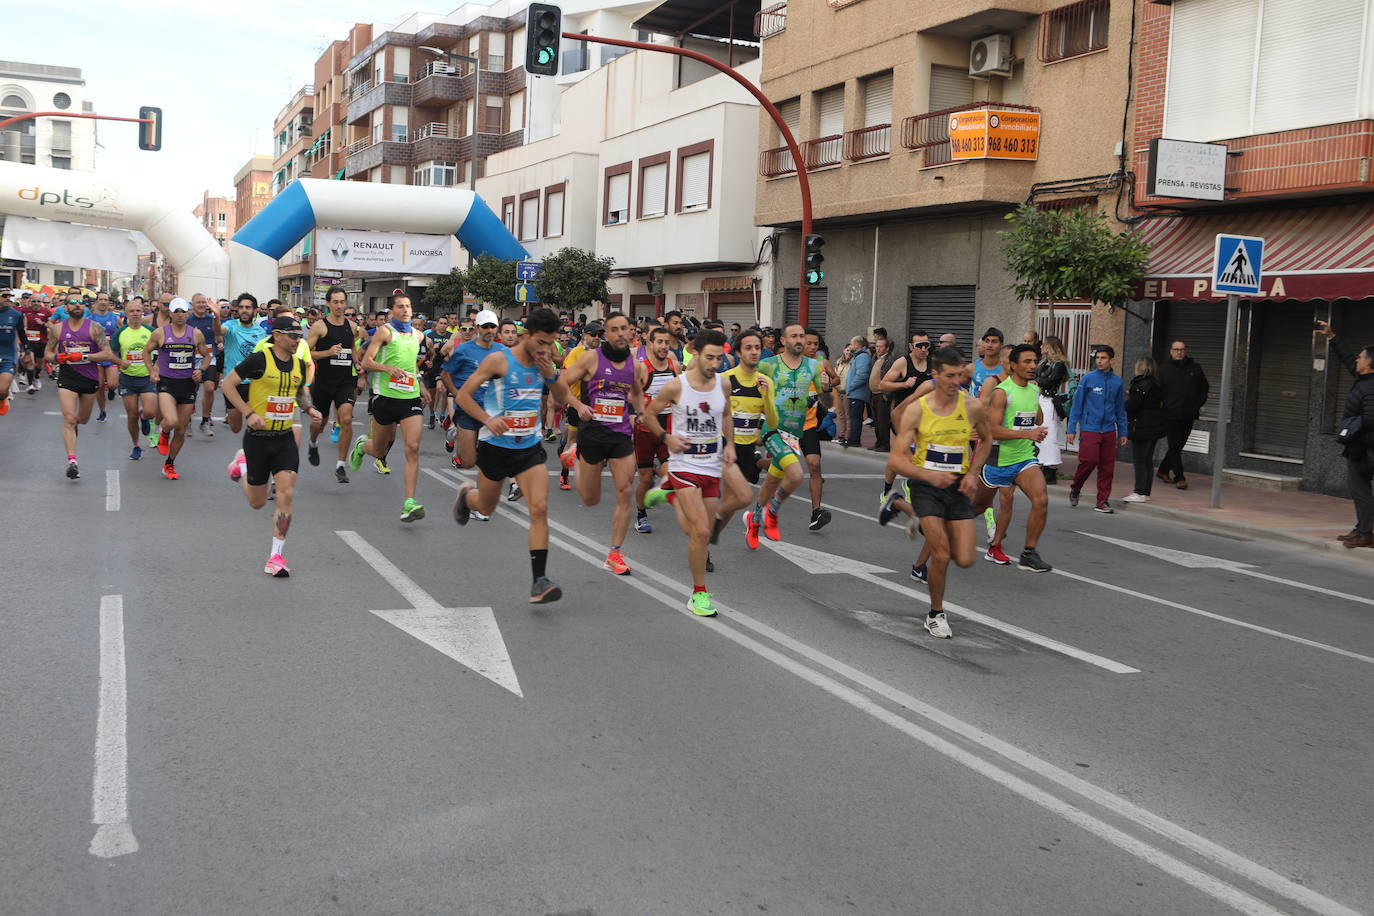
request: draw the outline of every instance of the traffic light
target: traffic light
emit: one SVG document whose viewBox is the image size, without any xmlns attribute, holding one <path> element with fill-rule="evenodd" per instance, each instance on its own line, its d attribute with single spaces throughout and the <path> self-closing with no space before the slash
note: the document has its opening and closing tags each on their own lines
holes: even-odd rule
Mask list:
<svg viewBox="0 0 1374 916">
<path fill-rule="evenodd" d="M 147 151 L 157 151 L 161 150 L 162 130 L 162 110 L 157 107 L 142 106 L 139 111 L 139 119 L 150 119 L 149 122 L 139 124 L 139 149 Z"/>
<path fill-rule="evenodd" d="M 804 244 L 805 282 L 807 286 L 818 286 L 825 280 L 825 273 L 822 267 L 824 256 L 822 252 L 825 242 L 822 236 L 813 234 L 805 237 Z"/>
<path fill-rule="evenodd" d="M 526 49 L 525 70 L 534 75 L 554 76 L 558 74 L 558 64 L 561 36 L 561 8 L 554 3 L 529 3 L 527 15 Z"/>
</svg>

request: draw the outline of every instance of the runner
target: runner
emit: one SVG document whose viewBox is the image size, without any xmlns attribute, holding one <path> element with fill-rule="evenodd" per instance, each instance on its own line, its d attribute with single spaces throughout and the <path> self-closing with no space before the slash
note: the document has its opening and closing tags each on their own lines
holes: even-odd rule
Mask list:
<svg viewBox="0 0 1374 916">
<path fill-rule="evenodd" d="M 313 466 L 318 466 L 320 462 L 317 440 L 332 407 L 341 436 L 335 437 L 338 442 L 334 476 L 340 484 L 350 483 L 346 468 L 349 445 L 352 441 L 353 410 L 357 395 L 356 380 L 357 367 L 354 358 L 365 336 L 357 325 L 346 316 L 347 291 L 339 286 L 332 286 L 326 293 L 327 315 L 312 325 L 305 340 L 316 369 L 310 396 L 319 418 L 311 422 L 307 461 Z"/>
<path fill-rule="evenodd" d="M 782 338 L 782 352 L 759 363 L 759 370 L 773 380 L 775 401 L 779 416 L 778 432 L 782 434 L 781 445 L 776 437 L 765 440 L 765 444 L 774 443 L 779 454 L 775 454 L 769 477 L 762 488 L 758 499 L 768 507 L 761 513 L 755 512 L 756 518 L 761 518 L 767 536 L 775 541 L 779 538 L 778 515 L 782 501 L 793 491 L 784 485 L 778 496 L 778 481 L 786 481 L 786 467 L 793 463 L 788 457 L 799 452 L 806 462 L 811 480 L 812 513 L 808 527 L 811 531 L 819 530 L 831 521 L 831 512 L 821 506 L 823 487 L 817 409 L 817 403 L 827 384 L 824 366 L 819 360 L 804 356 L 805 330 L 800 324 L 786 326 Z"/>
<path fill-rule="evenodd" d="M 256 297 L 246 292 L 241 294 L 236 301 L 237 316 L 235 320 L 222 323 L 221 328 L 223 339 L 224 353 L 222 369 L 225 377 L 267 337 L 269 332 L 261 327 L 257 318 L 258 306 Z M 242 414 L 226 394 L 223 399 L 226 410 L 226 424 L 234 434 L 240 433 L 242 426 Z M 239 390 L 240 400 L 246 401 L 248 396 L 246 383 L 242 383 Z"/>
<path fill-rule="evenodd" d="M 125 307 L 126 324 L 112 337 L 111 346 L 119 370 L 118 381 L 118 393 L 123 399 L 128 430 L 132 443 L 129 460 L 140 460 L 142 453 L 140 434 L 147 435 L 151 430 L 151 421 L 158 416 L 158 397 L 151 380 L 145 354 L 153 330 L 143 325 L 144 305 L 141 299 L 132 299 Z"/>
<path fill-rule="evenodd" d="M 18 310 L 25 315 L 25 335 L 30 357 L 27 373 L 28 392 L 31 396 L 41 390 L 43 373 L 49 370 L 45 363 L 45 356 L 47 348 L 49 323 L 52 313 L 43 300 L 33 296 L 26 290 L 21 296 Z"/>
<path fill-rule="evenodd" d="M 419 448 L 424 426 L 424 406 L 429 400 L 418 379 L 418 360 L 424 337 L 411 324 L 411 299 L 402 293 L 390 296 L 390 318 L 388 323 L 378 328 L 370 341 L 362 361 L 363 369 L 378 373 L 378 392 L 374 399 L 370 435 L 358 436 L 348 459 L 350 469 L 358 470 L 365 454 L 372 456 L 378 473 L 391 473 L 384 460 L 394 441 L 398 426 L 405 453 L 405 467 L 403 477 L 405 500 L 400 518 L 405 523 L 425 518 L 425 509 L 415 499 L 419 468 Z"/>
<path fill-rule="evenodd" d="M 713 617 L 717 612 L 705 583 L 710 538 L 718 511 L 726 517 L 749 503 L 750 491 L 741 474 L 723 475 L 736 462 L 729 382 L 717 374 L 724 356 L 725 336 L 718 330 L 702 330 L 691 340 L 695 356 L 682 374 L 666 382 L 641 416 L 646 428 L 665 443 L 670 454 L 667 477 L 661 487 L 650 491 L 645 502 L 651 506 L 666 499 L 673 503 L 679 524 L 689 540 L 688 558 L 694 589 L 687 606 L 696 616 Z M 670 407 L 672 433 L 668 433 L 658 419 Z"/>
<path fill-rule="evenodd" d="M 432 328 L 425 333 L 429 346 L 429 355 L 425 363 L 424 380 L 425 387 L 431 392 L 431 403 L 428 428 L 433 429 L 440 423 L 446 432 L 450 428 L 448 412 L 449 390 L 439 382 L 443 357 L 450 340 L 454 337 L 454 330 L 448 325 L 446 317 L 438 317 Z M 465 324 L 463 328 L 464 332 L 460 342 L 472 339 L 471 324 Z"/>
<path fill-rule="evenodd" d="M 13 306 L 13 291 L 7 288 L 0 291 L 0 416 L 7 414 L 10 408 L 11 389 L 15 375 L 26 349 L 22 343 L 26 317 Z"/>
<path fill-rule="evenodd" d="M 583 330 L 581 343 L 571 349 L 561 364 L 565 371 L 577 363 L 587 352 L 597 350 L 600 346 L 604 330 L 601 322 L 597 321 L 586 325 Z M 568 407 L 565 412 L 563 428 L 563 438 L 560 444 L 560 455 L 574 449 L 580 426 L 580 415 L 572 407 Z M 571 490 L 571 485 L 569 479 L 570 463 L 561 463 L 559 490 Z M 585 397 L 584 385 L 580 383 L 570 389 L 579 400 Z M 512 493 L 508 498 L 513 500 L 518 498 L 518 487 L 514 482 L 511 487 Z"/>
<path fill-rule="evenodd" d="M 630 354 L 630 326 L 627 316 L 613 311 L 604 322 L 605 340 L 597 350 L 587 352 L 562 372 L 561 381 L 570 389 L 585 387 L 585 401 L 574 393 L 566 403 L 581 421 L 578 440 L 560 455 L 563 468 L 567 469 L 577 462 L 577 493 L 585 506 L 595 506 L 600 502 L 602 466 L 608 464 L 615 487 L 616 506 L 613 513 L 610 548 L 602 567 L 618 575 L 630 575 L 631 571 L 623 557 L 622 548 L 631 520 L 636 469 L 632 411 L 643 412 L 644 401 L 638 370 Z"/>
<path fill-rule="evenodd" d="M 483 310 L 477 314 L 474 326 L 480 329 L 476 337 L 468 340 L 456 335 L 451 336 L 446 347 L 440 373 L 441 387 L 454 398 L 453 423 L 449 433 L 457 443 L 457 454 L 454 460 L 456 467 L 475 468 L 478 434 L 482 424 L 457 406 L 457 393 L 485 359 L 495 350 L 508 348 L 504 345 L 495 341 L 499 320 L 493 311 Z M 478 403 L 485 403 L 485 388 L 480 388 L 472 395 Z"/>
<path fill-rule="evenodd" d="M 98 292 L 88 316 L 90 320 L 101 326 L 107 340 L 111 340 L 120 327 L 119 316 L 111 310 L 111 305 L 108 293 Z M 99 366 L 100 382 L 100 393 L 96 403 L 100 410 L 96 422 L 104 422 L 107 418 L 106 401 L 115 399 L 118 386 L 118 367 L 112 362 L 101 362 Z"/>
<path fill-rule="evenodd" d="M 174 463 L 183 445 L 196 402 L 201 375 L 211 360 L 211 350 L 200 331 L 187 324 L 191 306 L 184 298 L 176 297 L 169 304 L 170 324 L 154 330 L 145 347 L 150 366 L 150 377 L 157 390 L 162 428 L 157 448 L 164 457 L 163 476 L 169 480 L 180 479 Z"/>
<path fill-rule="evenodd" d="M 274 318 L 269 349 L 254 352 L 238 362 L 225 378 L 224 396 L 246 422 L 242 445 L 227 470 L 231 480 L 240 481 L 250 507 L 260 509 L 268 499 L 268 480 L 275 482 L 275 509 L 273 514 L 271 549 L 263 571 L 272 577 L 285 578 L 291 574 L 283 558 L 284 545 L 292 520 L 295 481 L 299 470 L 299 446 L 292 431 L 296 406 L 307 412 L 314 426 L 321 422 L 321 415 L 313 406 L 307 382 L 310 366 L 298 353 L 302 333 L 292 317 L 281 316 Z M 240 395 L 246 384 L 249 397 Z"/>
<path fill-rule="evenodd" d="M 888 466 L 899 475 L 910 479 L 906 487 L 931 554 L 928 575 L 930 609 L 924 625 L 931 635 L 941 638 L 953 637 L 943 607 L 947 571 L 950 560 L 967 569 L 976 561 L 974 509 L 969 497 L 976 492 L 976 477 L 988 455 L 992 440 L 983 405 L 959 389 L 965 374 L 964 357 L 954 348 L 940 348 L 930 358 L 935 389 L 910 406 L 901 417 L 896 440 L 888 458 Z M 980 444 L 970 460 L 970 442 L 977 430 Z"/>
<path fill-rule="evenodd" d="M 202 395 L 201 399 L 202 407 L 199 431 L 208 437 L 214 437 L 212 409 L 223 357 L 223 342 L 222 325 L 218 316 L 210 306 L 208 298 L 203 293 L 194 293 L 191 302 L 191 312 L 188 318 L 188 324 L 200 331 L 211 351 L 211 359 L 204 369 L 201 383 Z"/>
<path fill-rule="evenodd" d="M 70 479 L 80 478 L 76 450 L 78 426 L 88 423 L 99 389 L 99 368 L 93 361 L 107 360 L 113 357 L 101 326 L 84 318 L 84 304 L 80 296 L 70 296 L 65 307 L 65 320 L 50 327 L 46 360 L 58 366 L 58 393 L 63 421 L 63 439 L 67 455 L 66 476 Z"/>
<path fill-rule="evenodd" d="M 1033 381 L 1038 365 L 1038 356 L 1033 345 L 1021 344 L 1010 348 L 1010 377 L 998 384 L 991 392 L 987 402 L 988 425 L 998 445 L 995 458 L 983 464 L 979 490 L 974 501 L 975 513 L 989 507 L 999 491 L 1009 497 L 1014 495 L 1013 484 L 1031 500 L 1024 551 L 1020 554 L 1019 567 L 1034 572 L 1048 572 L 1053 568 L 1041 559 L 1035 547 L 1046 523 L 1048 500 L 1044 475 L 1035 456 L 1035 443 L 1043 441 L 1047 432 L 1039 406 L 1039 390 Z M 1004 498 L 985 558 L 1002 566 L 1010 563 L 1001 546 L 1011 519 L 1010 498 Z"/>
<path fill-rule="evenodd" d="M 636 516 L 636 531 L 645 534 L 653 532 L 643 500 L 654 481 L 655 462 L 665 466 L 669 459 L 667 447 L 660 438 L 653 435 L 639 418 L 634 429 L 634 446 L 639 478 L 635 494 Z M 665 328 L 656 327 L 650 334 L 645 354 L 636 367 L 639 385 L 648 399 L 655 397 L 667 382 L 679 374 L 680 368 L 670 352 L 672 338 Z M 671 409 L 659 417 L 660 426 L 670 430 Z"/>
<path fill-rule="evenodd" d="M 770 465 L 767 452 L 759 455 L 758 448 L 766 428 L 775 438 L 779 421 L 770 377 L 758 371 L 762 350 L 762 334 L 755 328 L 741 333 L 736 341 L 736 351 L 741 362 L 724 374 L 730 393 L 736 460 L 735 466 L 749 485 L 758 485 L 762 468 Z M 756 501 L 755 509 L 746 515 L 746 546 L 752 550 L 758 550 L 762 513 Z M 792 479 L 783 481 L 783 491 L 789 493 L 799 486 L 802 478 L 800 459 L 792 452 L 782 471 Z M 713 545 L 733 515 L 733 511 L 718 514 L 712 537 Z"/>
<path fill-rule="evenodd" d="M 511 476 L 519 480 L 524 491 L 529 518 L 528 543 L 533 583 L 529 603 L 548 603 L 561 599 L 561 589 L 546 576 L 549 540 L 547 506 L 548 489 L 547 454 L 542 443 L 539 405 L 545 383 L 551 384 L 555 398 L 566 402 L 571 396 L 549 354 L 559 321 L 551 310 L 536 307 L 526 319 L 527 333 L 515 347 L 494 352 L 485 358 L 454 397 L 458 407 L 482 424 L 476 456 L 477 486 L 460 486 L 453 508 L 454 520 L 465 526 L 473 513 L 492 515 L 500 498 L 502 482 Z M 485 386 L 485 399 L 480 406 L 473 395 Z"/>
</svg>

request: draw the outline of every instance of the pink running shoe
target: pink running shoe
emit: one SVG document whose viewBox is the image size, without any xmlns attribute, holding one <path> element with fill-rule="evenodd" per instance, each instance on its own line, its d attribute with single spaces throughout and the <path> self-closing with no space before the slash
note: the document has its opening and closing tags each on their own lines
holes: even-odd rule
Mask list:
<svg viewBox="0 0 1374 916">
<path fill-rule="evenodd" d="M 290 576 L 290 571 L 283 558 L 279 553 L 269 558 L 264 568 L 265 573 L 276 578 L 286 578 Z"/>
</svg>

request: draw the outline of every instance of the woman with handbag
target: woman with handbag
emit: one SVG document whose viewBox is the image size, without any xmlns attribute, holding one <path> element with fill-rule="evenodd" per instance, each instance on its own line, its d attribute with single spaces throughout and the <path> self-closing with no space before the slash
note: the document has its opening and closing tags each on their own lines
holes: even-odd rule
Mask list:
<svg viewBox="0 0 1374 916">
<path fill-rule="evenodd" d="M 1126 398 L 1126 412 L 1128 420 L 1128 434 L 1132 444 L 1135 479 L 1134 492 L 1124 498 L 1124 502 L 1141 503 L 1149 501 L 1154 477 L 1153 455 L 1159 440 L 1166 435 L 1169 423 L 1163 388 L 1158 379 L 1156 363 L 1150 356 L 1143 356 L 1135 363 L 1135 375 L 1130 384 Z"/>
<path fill-rule="evenodd" d="M 1061 339 L 1052 335 L 1044 338 L 1042 346 L 1042 359 L 1036 375 L 1036 383 L 1040 390 L 1039 402 L 1047 435 L 1038 447 L 1038 459 L 1048 484 L 1057 483 L 1057 471 L 1062 461 L 1062 439 L 1064 432 L 1064 420 L 1067 416 L 1067 405 L 1060 391 L 1069 378 L 1069 373 Z"/>
</svg>

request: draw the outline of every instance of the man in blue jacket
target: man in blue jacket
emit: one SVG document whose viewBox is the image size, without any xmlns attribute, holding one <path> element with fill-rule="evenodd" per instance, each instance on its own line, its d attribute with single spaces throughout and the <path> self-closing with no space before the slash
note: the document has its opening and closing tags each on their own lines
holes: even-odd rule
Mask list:
<svg viewBox="0 0 1374 916">
<path fill-rule="evenodd" d="M 1113 372 L 1114 348 L 1104 345 L 1095 352 L 1096 369 L 1083 376 L 1075 392 L 1068 422 L 1067 443 L 1073 445 L 1081 427 L 1082 441 L 1079 447 L 1077 469 L 1070 489 L 1070 504 L 1076 507 L 1084 484 L 1093 471 L 1097 469 L 1097 493 L 1095 511 L 1108 514 L 1113 513 L 1109 500 L 1114 476 L 1117 448 L 1126 444 L 1128 426 L 1125 411 L 1124 387 L 1121 378 Z"/>
</svg>

